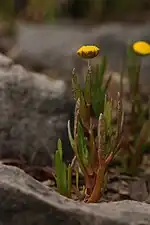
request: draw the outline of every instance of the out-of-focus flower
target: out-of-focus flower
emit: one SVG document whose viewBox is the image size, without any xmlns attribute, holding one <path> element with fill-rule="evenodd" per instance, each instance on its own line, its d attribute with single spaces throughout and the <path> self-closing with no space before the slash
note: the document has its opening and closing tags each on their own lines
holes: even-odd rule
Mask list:
<svg viewBox="0 0 150 225">
<path fill-rule="evenodd" d="M 150 53 L 150 44 L 144 41 L 138 41 L 133 44 L 133 48 L 134 52 L 140 55 L 144 56 L 145 55 L 149 55 Z"/>
<path fill-rule="evenodd" d="M 78 55 L 84 58 L 88 59 L 96 57 L 99 53 L 100 49 L 97 47 L 93 45 L 86 45 L 88 46 L 83 46 L 80 48 L 79 49 L 77 52 Z"/>
</svg>

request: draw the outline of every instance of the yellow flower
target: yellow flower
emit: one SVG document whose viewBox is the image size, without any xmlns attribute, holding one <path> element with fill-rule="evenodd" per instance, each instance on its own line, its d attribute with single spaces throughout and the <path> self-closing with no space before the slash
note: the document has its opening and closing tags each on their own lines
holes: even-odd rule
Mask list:
<svg viewBox="0 0 150 225">
<path fill-rule="evenodd" d="M 77 52 L 78 55 L 84 58 L 88 59 L 96 57 L 99 53 L 100 49 L 98 47 L 91 45 L 87 45 L 89 46 L 83 46 L 80 48 L 79 49 Z"/>
<path fill-rule="evenodd" d="M 146 43 L 148 42 L 142 41 L 138 41 L 133 44 L 133 49 L 137 54 L 142 55 L 146 55 L 150 54 L 150 44 Z"/>
</svg>

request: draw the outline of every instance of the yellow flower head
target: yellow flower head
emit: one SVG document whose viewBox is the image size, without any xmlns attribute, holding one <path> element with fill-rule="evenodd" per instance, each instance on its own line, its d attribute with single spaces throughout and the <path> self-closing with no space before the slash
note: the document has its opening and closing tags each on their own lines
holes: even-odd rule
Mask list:
<svg viewBox="0 0 150 225">
<path fill-rule="evenodd" d="M 100 49 L 97 47 L 93 45 L 86 45 L 88 46 L 83 46 L 80 48 L 79 49 L 77 52 L 78 55 L 84 58 L 88 59 L 96 57 L 99 53 Z"/>
<path fill-rule="evenodd" d="M 142 56 L 150 54 L 150 44 L 146 43 L 148 42 L 142 41 L 138 41 L 133 44 L 133 48 L 134 52 L 140 55 L 144 55 Z"/>
</svg>

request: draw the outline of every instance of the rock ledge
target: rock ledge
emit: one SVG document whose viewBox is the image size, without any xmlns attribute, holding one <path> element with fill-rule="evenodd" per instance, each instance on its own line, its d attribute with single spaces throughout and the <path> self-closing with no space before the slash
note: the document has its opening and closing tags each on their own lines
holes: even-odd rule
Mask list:
<svg viewBox="0 0 150 225">
<path fill-rule="evenodd" d="M 52 225 L 112 225 L 150 225 L 150 205 L 145 203 L 141 203 L 127 200 L 119 202 L 102 203 L 92 204 L 87 205 L 79 202 L 75 202 L 61 196 L 42 184 L 38 182 L 28 175 L 19 169 L 15 167 L 9 166 L 5 166 L 0 163 L 0 224 L 7 225 Z"/>
</svg>

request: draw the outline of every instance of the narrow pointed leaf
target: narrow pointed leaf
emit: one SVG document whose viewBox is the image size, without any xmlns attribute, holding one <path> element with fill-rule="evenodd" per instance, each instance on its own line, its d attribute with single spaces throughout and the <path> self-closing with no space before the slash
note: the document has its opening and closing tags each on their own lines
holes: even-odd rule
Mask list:
<svg viewBox="0 0 150 225">
<path fill-rule="evenodd" d="M 58 139 L 57 146 L 58 152 L 59 150 L 60 160 L 62 160 L 62 153 L 63 155 L 62 150 L 62 143 L 61 139 Z"/>
<path fill-rule="evenodd" d="M 70 197 L 71 196 L 71 192 L 72 180 L 72 169 L 70 163 L 68 166 L 68 196 Z"/>
<path fill-rule="evenodd" d="M 59 138 L 57 146 L 58 148 L 58 149 L 55 154 L 55 160 L 56 176 L 56 180 L 57 186 L 59 193 L 63 194 L 61 195 L 66 195 L 67 191 L 67 174 L 66 176 L 67 169 L 66 165 L 63 161 L 62 152 L 62 143 L 60 139 Z"/>
<path fill-rule="evenodd" d="M 97 65 L 96 69 L 93 73 L 92 78 L 92 86 L 91 90 L 92 98 L 92 106 L 98 120 L 98 118 L 100 113 L 103 113 L 104 106 L 104 102 L 106 91 L 104 87 L 103 89 L 104 77 L 104 76 L 106 68 L 106 57 L 103 57 L 100 65 Z"/>
<path fill-rule="evenodd" d="M 71 133 L 70 122 L 70 120 L 68 120 L 67 129 L 68 127 L 68 135 L 71 146 L 74 151 L 75 145 L 74 140 Z"/>
<path fill-rule="evenodd" d="M 104 57 L 102 57 L 100 66 L 99 71 L 98 78 L 99 76 L 100 87 L 102 87 L 104 79 L 104 75 L 106 70 L 107 62 L 105 55 Z"/>
<path fill-rule="evenodd" d="M 98 91 L 95 89 L 93 93 L 92 100 L 92 107 L 95 113 L 97 120 L 98 118 L 100 113 L 102 113 L 104 109 L 104 102 L 105 96 L 105 92 L 104 90 Z"/>
<path fill-rule="evenodd" d="M 59 151 L 57 150 L 55 154 L 55 161 L 56 175 L 56 182 L 59 193 L 61 190 L 61 170 L 62 160 L 61 162 Z"/>
<path fill-rule="evenodd" d="M 77 76 L 75 72 L 73 72 L 72 77 L 72 89 L 73 95 L 75 100 L 77 101 L 77 100 L 80 96 L 81 88 L 79 83 L 78 80 Z"/>
<path fill-rule="evenodd" d="M 67 196 L 68 190 L 67 175 L 67 167 L 65 163 L 63 161 L 62 165 L 62 169 L 61 173 L 62 173 L 61 185 L 62 189 L 61 187 L 62 191 L 62 194 L 66 196 Z"/>
<path fill-rule="evenodd" d="M 106 128 L 106 132 L 108 136 L 111 136 L 112 128 L 111 130 L 112 126 L 112 102 L 111 101 L 107 101 L 107 100 L 106 98 L 104 109 L 104 115 Z"/>
<path fill-rule="evenodd" d="M 85 100 L 87 104 L 91 104 L 91 77 L 89 73 L 88 72 L 86 76 L 85 87 L 84 92 Z"/>
<path fill-rule="evenodd" d="M 96 167 L 95 163 L 96 153 L 95 141 L 94 136 L 92 131 L 89 132 L 90 137 L 89 135 L 89 141 L 90 145 L 88 146 L 90 146 L 89 157 L 89 162 L 92 166 Z"/>
<path fill-rule="evenodd" d="M 80 94 L 80 107 L 79 111 L 80 113 L 80 117 L 84 122 L 88 121 L 89 117 L 89 115 L 88 108 L 87 108 L 85 99 L 82 92 Z"/>
<path fill-rule="evenodd" d="M 112 79 L 112 75 L 111 73 L 106 81 L 104 88 L 105 91 L 107 91 L 110 83 Z"/>
<path fill-rule="evenodd" d="M 88 162 L 88 158 L 89 156 L 87 147 L 86 142 L 84 136 L 84 134 L 81 123 L 80 122 L 79 120 L 78 123 L 78 144 L 79 156 L 80 156 L 82 161 L 85 166 L 86 166 Z"/>
<path fill-rule="evenodd" d="M 59 192 L 64 195 L 65 193 L 66 177 L 65 170 L 65 166 L 61 159 L 61 157 L 59 153 L 59 151 L 56 151 L 55 155 L 55 159 L 56 175 L 56 179 L 57 187 Z"/>
</svg>

